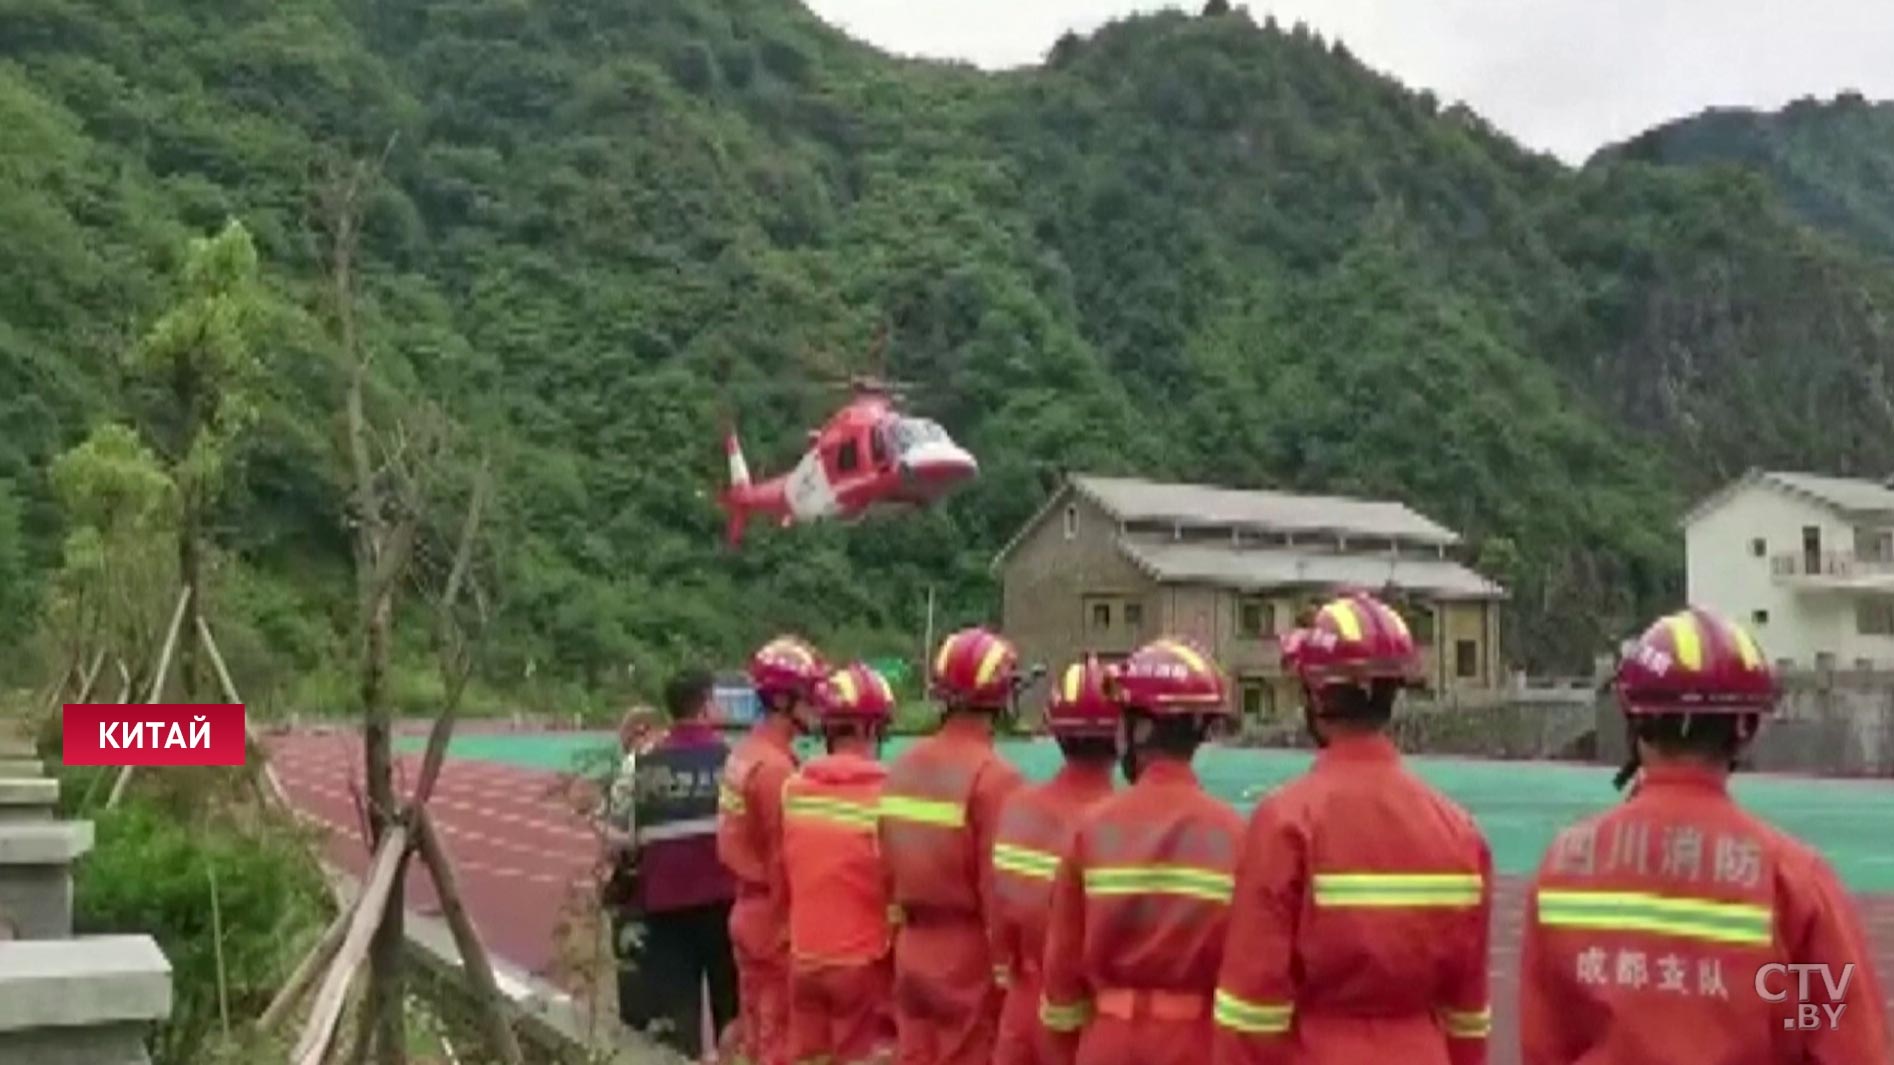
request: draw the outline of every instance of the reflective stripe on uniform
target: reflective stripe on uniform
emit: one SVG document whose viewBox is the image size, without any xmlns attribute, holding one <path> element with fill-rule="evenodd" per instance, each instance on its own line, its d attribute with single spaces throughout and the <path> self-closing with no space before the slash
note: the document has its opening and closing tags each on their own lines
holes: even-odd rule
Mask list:
<svg viewBox="0 0 1894 1065">
<path fill-rule="evenodd" d="M 1239 1033 L 1265 1035 L 1286 1033 L 1290 1028 L 1294 1010 L 1293 1002 L 1267 1002 L 1246 1000 L 1223 989 L 1217 989 L 1214 999 L 1214 1020 L 1217 1025 Z"/>
<path fill-rule="evenodd" d="M 1057 854 L 1007 843 L 996 843 L 993 853 L 993 864 L 995 869 L 1039 880 L 1051 880 L 1055 876 L 1059 860 Z"/>
<path fill-rule="evenodd" d="M 1056 1003 L 1048 998 L 1042 998 L 1040 1006 L 1040 1021 L 1049 1031 L 1062 1033 L 1077 1031 L 1089 1022 L 1092 1012 L 1091 1002 L 1083 1000 L 1067 1003 Z"/>
<path fill-rule="evenodd" d="M 958 803 L 901 795 L 884 795 L 879 802 L 879 813 L 882 818 L 948 828 L 960 828 L 966 825 L 966 809 Z"/>
<path fill-rule="evenodd" d="M 873 830 L 877 819 L 877 807 L 869 804 L 838 799 L 792 793 L 786 796 L 784 802 L 784 814 L 786 818 L 800 818 L 820 821 L 860 830 Z"/>
<path fill-rule="evenodd" d="M 717 830 L 717 819 L 706 817 L 665 823 L 648 827 L 639 827 L 634 838 L 641 843 L 714 835 Z"/>
<path fill-rule="evenodd" d="M 720 786 L 718 808 L 720 813 L 742 816 L 746 811 L 746 805 L 740 792 L 726 784 Z"/>
<path fill-rule="evenodd" d="M 1089 896 L 1120 896 L 1146 894 L 1176 895 L 1228 903 L 1233 896 L 1234 876 L 1227 872 L 1189 866 L 1152 864 L 1093 868 L 1083 874 L 1085 892 Z"/>
<path fill-rule="evenodd" d="M 1490 1035 L 1492 1023 L 1491 1006 L 1475 1011 L 1444 1010 L 1441 1014 L 1449 1037 L 1468 1039 L 1484 1039 Z"/>
<path fill-rule="evenodd" d="M 1461 873 L 1441 874 L 1317 873 L 1314 878 L 1315 905 L 1326 908 L 1381 907 L 1469 908 L 1479 904 L 1483 882 L 1479 875 Z"/>
<path fill-rule="evenodd" d="M 1740 945 L 1769 945 L 1773 940 L 1773 913 L 1767 906 L 1636 892 L 1542 889 L 1537 893 L 1538 923 L 1544 926 L 1656 933 L 1681 938 Z"/>
</svg>

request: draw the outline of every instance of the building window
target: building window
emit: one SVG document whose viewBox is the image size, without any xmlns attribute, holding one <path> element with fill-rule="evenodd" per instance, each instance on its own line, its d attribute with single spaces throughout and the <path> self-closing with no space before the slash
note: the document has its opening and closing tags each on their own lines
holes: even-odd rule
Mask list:
<svg viewBox="0 0 1894 1065">
<path fill-rule="evenodd" d="M 1129 630 L 1136 632 L 1142 628 L 1142 604 L 1137 602 L 1127 602 L 1122 605 L 1121 611 L 1124 623 Z"/>
<path fill-rule="evenodd" d="M 1064 539 L 1071 540 L 1076 539 L 1078 528 L 1078 510 L 1076 505 L 1067 505 L 1064 514 Z"/>
<path fill-rule="evenodd" d="M 1765 540 L 1762 538 L 1753 538 L 1750 543 L 1751 552 L 1754 557 L 1761 558 L 1766 555 L 1767 547 Z"/>
<path fill-rule="evenodd" d="M 1857 604 L 1857 620 L 1859 633 L 1863 635 L 1894 635 L 1894 602 L 1864 601 Z"/>
<path fill-rule="evenodd" d="M 1258 680 L 1245 680 L 1241 686 L 1241 710 L 1244 717 L 1253 718 L 1273 716 L 1274 712 L 1273 690 L 1266 682 Z"/>
<path fill-rule="evenodd" d="M 1110 604 L 1106 602 L 1093 602 L 1089 608 L 1091 630 L 1095 632 L 1109 631 L 1111 624 L 1111 615 Z"/>
<path fill-rule="evenodd" d="M 852 472 L 857 468 L 859 461 L 858 444 L 853 440 L 849 440 L 840 445 L 837 451 L 836 464 L 838 471 L 843 473 Z"/>
<path fill-rule="evenodd" d="M 1265 637 L 1273 635 L 1276 631 L 1273 604 L 1263 599 L 1245 599 L 1239 601 L 1239 609 L 1238 627 L 1241 635 L 1255 637 Z"/>
<path fill-rule="evenodd" d="M 1769 612 L 1765 609 L 1752 610 L 1752 623 L 1757 626 L 1766 626 L 1769 619 Z"/>
<path fill-rule="evenodd" d="M 1436 625 L 1434 608 L 1429 604 L 1415 603 L 1402 610 L 1401 614 L 1408 627 L 1413 638 L 1419 644 L 1431 645 L 1435 639 L 1435 629 Z"/>
<path fill-rule="evenodd" d="M 1456 642 L 1456 675 L 1461 678 L 1476 678 L 1479 674 L 1479 650 L 1476 641 L 1463 639 Z"/>
</svg>

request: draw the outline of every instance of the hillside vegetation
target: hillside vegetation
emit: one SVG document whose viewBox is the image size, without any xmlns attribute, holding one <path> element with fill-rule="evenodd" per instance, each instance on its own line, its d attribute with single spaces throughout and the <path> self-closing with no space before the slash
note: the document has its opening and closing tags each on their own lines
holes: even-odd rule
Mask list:
<svg viewBox="0 0 1894 1065">
<path fill-rule="evenodd" d="M 352 605 L 336 443 L 341 382 L 320 309 L 309 190 L 326 160 L 387 154 L 363 249 L 364 331 L 390 394 L 437 400 L 495 453 L 502 600 L 486 655 L 487 685 L 542 701 L 596 695 L 693 653 L 731 655 L 778 627 L 798 627 L 844 651 L 911 652 L 931 586 L 947 626 L 991 613 L 990 557 L 1066 468 L 1399 497 L 1465 533 L 1472 557 L 1514 590 L 1509 654 L 1524 666 L 1571 669 L 1682 592 L 1676 518 L 1689 500 L 1754 462 L 1844 471 L 1894 469 L 1893 270 L 1852 245 L 1807 228 L 1761 175 L 1614 160 L 1574 172 L 1520 149 L 1468 112 L 1386 80 L 1314 35 L 1233 16 L 1144 16 L 1057 44 L 1043 68 L 1000 75 L 888 58 L 844 38 L 789 0 L 223 0 L 157 6 L 110 0 L 13 0 L 0 13 L 0 448 L 0 623 L 24 635 L 51 596 L 65 524 L 45 470 L 102 418 L 141 419 L 149 403 L 124 354 L 177 293 L 184 244 L 238 217 L 254 238 L 276 312 L 258 353 L 268 380 L 212 530 L 220 551 L 214 606 L 253 696 L 314 709 L 351 698 L 339 669 Z M 894 327 L 889 369 L 983 461 L 980 481 L 938 512 L 854 528 L 759 529 L 737 556 L 718 546 L 719 426 L 737 415 L 755 472 L 777 472 L 836 397 L 782 384 L 853 369 L 881 320 Z"/>
<path fill-rule="evenodd" d="M 1869 102 L 1856 93 L 1844 93 L 1827 102 L 1804 98 L 1773 114 L 1741 109 L 1717 109 L 1658 127 L 1599 154 L 1602 161 L 1630 159 L 1683 166 L 1736 166 L 1762 173 L 1806 221 L 1894 259 L 1894 102 Z"/>
</svg>

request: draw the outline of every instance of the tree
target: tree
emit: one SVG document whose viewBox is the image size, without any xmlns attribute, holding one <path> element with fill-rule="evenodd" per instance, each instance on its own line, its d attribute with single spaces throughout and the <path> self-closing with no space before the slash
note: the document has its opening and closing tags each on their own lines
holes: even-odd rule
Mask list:
<svg viewBox="0 0 1894 1065">
<path fill-rule="evenodd" d="M 1222 16 L 1230 14 L 1232 9 L 1229 0 L 1207 0 L 1201 15 L 1206 18 Z"/>
<path fill-rule="evenodd" d="M 178 499 L 177 559 L 179 576 L 190 593 L 184 631 L 195 633 L 205 609 L 205 530 L 207 514 L 223 483 L 233 444 L 256 417 L 254 391 L 262 369 L 252 349 L 265 298 L 258 282 L 258 257 L 250 236 L 241 223 L 231 219 L 215 237 L 193 239 L 187 251 L 180 301 L 158 319 L 129 356 L 133 368 L 162 386 L 170 403 L 155 416 L 152 435 L 166 460 Z M 181 649 L 181 673 L 186 699 L 198 693 L 197 640 L 187 638 Z"/>
<path fill-rule="evenodd" d="M 73 662 L 107 650 L 131 666 L 134 685 L 151 657 L 176 597 L 178 556 L 167 545 L 174 544 L 179 525 L 177 492 L 158 460 L 131 429 L 119 423 L 103 423 L 84 441 L 54 461 L 50 478 L 67 527 L 61 568 L 54 578 L 47 618 L 48 630 Z"/>
<path fill-rule="evenodd" d="M 10 480 L 0 478 L 0 639 L 17 635 L 23 619 L 32 615 L 29 602 L 28 573 L 21 505 Z"/>
</svg>

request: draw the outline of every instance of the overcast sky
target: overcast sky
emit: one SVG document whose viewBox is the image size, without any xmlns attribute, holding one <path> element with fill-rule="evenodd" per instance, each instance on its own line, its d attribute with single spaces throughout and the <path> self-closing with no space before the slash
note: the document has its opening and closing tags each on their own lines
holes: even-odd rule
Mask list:
<svg viewBox="0 0 1894 1065">
<path fill-rule="evenodd" d="M 1875 99 L 1894 98 L 1894 0 L 1250 0 L 1246 6 L 1258 21 L 1271 12 L 1285 27 L 1300 19 L 1329 38 L 1339 35 L 1358 58 L 1414 87 L 1431 89 L 1445 102 L 1461 100 L 1528 145 L 1576 163 L 1602 145 L 1709 106 L 1777 107 L 1804 94 L 1825 98 L 1852 87 Z M 859 38 L 898 54 L 961 59 L 992 69 L 1035 63 L 1064 30 L 1084 33 L 1122 14 L 1180 5 L 1146 0 L 806 0 L 819 15 Z"/>
</svg>

